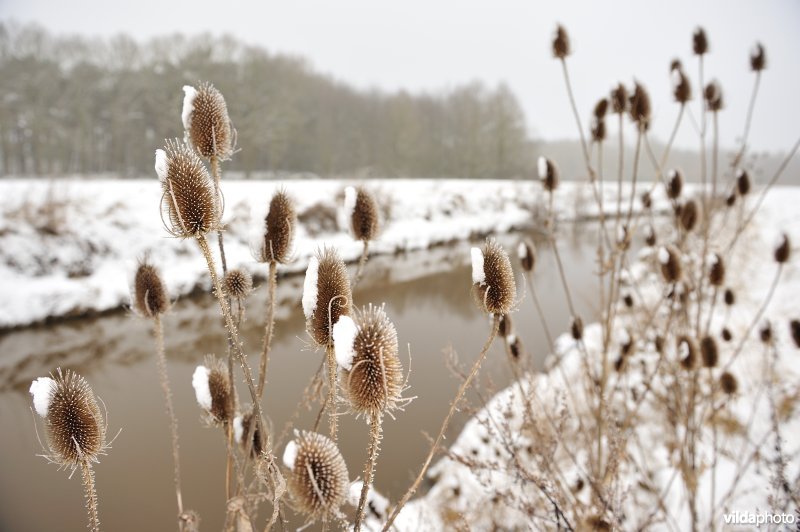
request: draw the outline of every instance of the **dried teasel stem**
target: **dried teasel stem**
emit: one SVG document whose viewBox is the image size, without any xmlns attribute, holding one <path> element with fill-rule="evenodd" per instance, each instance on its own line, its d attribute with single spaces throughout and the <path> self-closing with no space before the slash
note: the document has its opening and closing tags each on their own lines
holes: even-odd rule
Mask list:
<svg viewBox="0 0 800 532">
<path fill-rule="evenodd" d="M 258 384 L 257 389 L 258 396 L 262 397 L 266 379 L 269 354 L 272 339 L 274 332 L 274 325 L 275 303 L 277 283 L 277 264 L 274 260 L 269 262 L 268 283 L 268 306 L 265 330 L 260 360 Z"/>
<path fill-rule="evenodd" d="M 361 491 L 354 526 L 354 531 L 357 532 L 361 529 L 361 523 L 364 517 L 369 490 L 370 485 L 372 484 L 375 465 L 380 447 L 380 443 L 382 436 L 382 423 L 381 414 L 374 410 L 370 415 L 370 436 L 367 459 L 364 470 L 364 480 Z"/>
<path fill-rule="evenodd" d="M 81 475 L 84 486 L 86 502 L 86 506 L 89 519 L 89 529 L 93 532 L 99 532 L 100 528 L 99 523 L 97 494 L 95 486 L 94 473 L 91 464 L 88 460 L 82 460 L 80 464 L 81 471 Z"/>
</svg>

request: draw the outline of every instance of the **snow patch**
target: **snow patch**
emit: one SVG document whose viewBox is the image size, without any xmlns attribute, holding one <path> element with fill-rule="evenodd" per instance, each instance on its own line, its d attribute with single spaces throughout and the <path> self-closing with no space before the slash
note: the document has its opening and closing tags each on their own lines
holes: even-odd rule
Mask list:
<svg viewBox="0 0 800 532">
<path fill-rule="evenodd" d="M 332 332 L 336 362 L 342 368 L 348 371 L 352 369 L 353 360 L 355 355 L 354 348 L 354 341 L 358 332 L 358 329 L 354 321 L 348 315 L 342 315 L 334 326 Z"/>
<path fill-rule="evenodd" d="M 548 169 L 548 161 L 544 156 L 540 156 L 537 162 L 538 174 L 540 179 L 544 179 L 547 177 Z"/>
<path fill-rule="evenodd" d="M 288 442 L 285 448 L 282 459 L 285 466 L 291 470 L 293 470 L 298 451 L 296 442 L 293 440 Z"/>
<path fill-rule="evenodd" d="M 193 374 L 192 381 L 192 385 L 195 391 L 196 399 L 199 405 L 206 410 L 211 410 L 212 406 L 212 399 L 209 386 L 209 369 L 204 366 L 197 366 Z"/>
<path fill-rule="evenodd" d="M 663 246 L 659 248 L 658 253 L 658 260 L 661 264 L 665 265 L 669 263 L 670 255 L 669 250 L 665 247 Z"/>
<path fill-rule="evenodd" d="M 521 260 L 525 260 L 528 256 L 528 249 L 524 242 L 520 242 L 517 249 L 518 257 Z"/>
<path fill-rule="evenodd" d="M 482 251 L 476 247 L 471 247 L 472 276 L 473 284 L 481 285 L 485 284 L 484 257 Z"/>
<path fill-rule="evenodd" d="M 350 226 L 350 222 L 355 209 L 357 197 L 357 193 L 356 189 L 352 186 L 345 187 L 344 212 L 344 216 L 345 226 L 348 227 Z"/>
<path fill-rule="evenodd" d="M 318 294 L 318 277 L 319 261 L 316 256 L 312 256 L 309 261 L 305 277 L 303 289 L 302 303 L 304 314 L 307 320 L 311 318 L 316 307 Z"/>
<path fill-rule="evenodd" d="M 234 434 L 234 441 L 238 442 L 242 442 L 242 439 L 244 435 L 243 424 L 243 419 L 241 415 L 236 415 L 233 422 Z"/>
<path fill-rule="evenodd" d="M 56 385 L 55 381 L 49 377 L 41 377 L 34 380 L 31 385 L 29 391 L 32 394 L 34 407 L 36 411 L 41 417 L 46 418 L 48 414 L 49 408 Z"/>
<path fill-rule="evenodd" d="M 197 95 L 197 90 L 192 86 L 186 85 L 182 88 L 185 94 L 184 96 L 182 112 L 181 116 L 184 129 L 188 131 L 191 126 L 192 114 L 194 110 L 194 102 Z"/>
<path fill-rule="evenodd" d="M 168 169 L 168 159 L 166 154 L 163 149 L 157 149 L 155 152 L 155 170 L 158 176 L 159 180 L 163 182 L 167 179 Z"/>
</svg>

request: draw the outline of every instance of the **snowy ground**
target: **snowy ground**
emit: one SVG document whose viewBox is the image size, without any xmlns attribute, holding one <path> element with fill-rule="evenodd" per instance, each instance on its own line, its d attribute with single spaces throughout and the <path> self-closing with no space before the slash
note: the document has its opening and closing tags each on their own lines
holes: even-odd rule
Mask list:
<svg viewBox="0 0 800 532">
<path fill-rule="evenodd" d="M 117 308 L 129 301 L 129 278 L 138 259 L 148 254 L 161 269 L 173 298 L 199 289 L 208 290 L 208 277 L 195 243 L 171 239 L 163 228 L 159 207 L 161 193 L 157 179 L 147 180 L 0 180 L 0 324 L 0 328 L 22 326 L 53 318 L 75 316 Z M 370 180 L 367 185 L 377 196 L 385 220 L 380 238 L 369 247 L 372 253 L 383 253 L 419 249 L 457 240 L 529 226 L 546 216 L 547 198 L 537 182 L 454 180 Z M 296 201 L 299 219 L 294 262 L 281 271 L 303 271 L 318 245 L 335 245 L 346 261 L 356 261 L 362 246 L 351 238 L 340 221 L 344 187 L 353 183 L 332 180 L 250 181 L 223 181 L 222 188 L 225 197 L 226 253 L 229 264 L 262 272 L 250 254 L 251 242 L 274 189 L 282 185 Z M 564 182 L 555 195 L 554 206 L 559 219 L 597 215 L 590 187 Z M 609 186 L 605 191 L 607 211 L 615 208 L 616 192 Z"/>
</svg>

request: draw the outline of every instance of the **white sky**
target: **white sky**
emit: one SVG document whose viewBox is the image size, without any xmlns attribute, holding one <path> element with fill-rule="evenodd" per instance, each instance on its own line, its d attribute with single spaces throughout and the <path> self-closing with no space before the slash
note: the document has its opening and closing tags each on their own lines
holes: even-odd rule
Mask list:
<svg viewBox="0 0 800 532">
<path fill-rule="evenodd" d="M 287 52 L 307 58 L 315 69 L 362 88 L 441 90 L 477 79 L 489 84 L 505 81 L 522 102 L 532 134 L 545 140 L 577 137 L 558 63 L 551 58 L 549 44 L 556 22 L 564 23 L 572 38 L 574 53 L 569 60 L 577 101 L 585 122 L 592 106 L 618 79 L 630 84 L 634 76 L 650 90 L 654 103 L 654 135 L 667 138 L 678 110 L 670 95 L 668 68 L 671 58 L 680 57 L 691 73 L 697 95 L 696 62 L 691 54 L 691 33 L 698 23 L 706 28 L 712 48 L 705 71 L 722 83 L 727 109 L 720 117 L 722 145 L 732 146 L 741 133 L 753 80 L 748 61 L 749 49 L 757 39 L 765 44 L 768 60 L 757 104 L 749 143 L 756 149 L 788 149 L 800 134 L 800 1 L 780 0 L 561 1 L 543 2 L 534 1 L 316 0 L 246 2 L 241 0 L 195 1 L 141 0 L 117 3 L 106 0 L 0 0 L 0 20 L 34 21 L 55 32 L 109 35 L 124 32 L 139 38 L 174 32 L 195 33 L 206 31 L 231 34 L 249 43 L 260 44 L 272 52 Z M 678 136 L 678 145 L 692 147 L 698 143 L 687 120 Z"/>
</svg>

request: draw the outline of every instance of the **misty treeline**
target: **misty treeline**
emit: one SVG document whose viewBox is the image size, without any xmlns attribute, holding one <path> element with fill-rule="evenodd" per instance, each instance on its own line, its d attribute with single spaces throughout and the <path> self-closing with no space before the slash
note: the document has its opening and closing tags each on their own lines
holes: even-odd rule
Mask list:
<svg viewBox="0 0 800 532">
<path fill-rule="evenodd" d="M 273 54 L 232 37 L 168 35 L 140 43 L 124 34 L 108 39 L 53 35 L 40 27 L 0 21 L 0 170 L 5 175 L 44 175 L 102 173 L 135 176 L 152 173 L 152 151 L 163 144 L 164 137 L 183 137 L 180 115 L 184 85 L 208 79 L 224 93 L 238 136 L 239 151 L 225 168 L 247 174 L 264 171 L 338 175 L 514 177 L 530 174 L 534 159 L 522 109 L 514 94 L 505 85 L 489 88 L 477 82 L 428 95 L 356 90 L 337 80 L 314 72 L 302 58 Z"/>
</svg>

